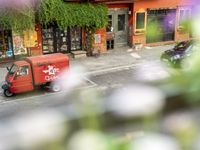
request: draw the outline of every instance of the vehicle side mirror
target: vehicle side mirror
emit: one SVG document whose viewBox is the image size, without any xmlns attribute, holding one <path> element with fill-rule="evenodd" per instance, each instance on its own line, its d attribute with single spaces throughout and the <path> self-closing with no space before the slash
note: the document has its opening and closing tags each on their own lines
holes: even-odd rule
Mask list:
<svg viewBox="0 0 200 150">
<path fill-rule="evenodd" d="M 9 71 L 11 69 L 8 67 L 6 67 L 7 71 Z"/>
<path fill-rule="evenodd" d="M 16 74 L 13 79 L 16 80 L 17 78 L 17 74 Z"/>
<path fill-rule="evenodd" d="M 20 72 L 18 70 L 16 73 L 16 76 L 20 76 Z"/>
</svg>

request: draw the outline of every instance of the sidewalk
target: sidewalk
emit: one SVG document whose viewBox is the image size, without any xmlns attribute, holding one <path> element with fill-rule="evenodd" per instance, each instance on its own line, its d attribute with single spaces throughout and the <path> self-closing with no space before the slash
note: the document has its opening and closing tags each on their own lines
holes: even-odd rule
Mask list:
<svg viewBox="0 0 200 150">
<path fill-rule="evenodd" d="M 149 47 L 145 47 L 142 49 L 137 51 L 129 47 L 125 47 L 112 50 L 109 50 L 108 53 L 104 54 L 102 54 L 98 57 L 93 57 L 79 58 L 75 58 L 77 59 L 70 58 L 70 65 L 71 67 L 76 66 L 81 66 L 85 68 L 86 68 L 88 73 L 96 72 L 97 73 L 102 71 L 103 70 L 107 70 L 107 69 L 123 67 L 132 65 L 143 62 L 144 61 L 158 60 L 159 59 L 161 54 L 164 50 L 169 49 L 173 46 L 171 45 L 163 45 L 165 46 Z M 4 82 L 5 75 L 7 71 L 5 67 L 11 65 L 9 64 L 0 64 L 0 84 L 3 80 Z"/>
<path fill-rule="evenodd" d="M 109 50 L 108 53 L 104 54 L 101 54 L 100 57 L 97 58 L 93 57 L 82 58 L 76 59 L 71 59 L 70 64 L 71 62 L 71 66 L 78 65 L 80 65 L 86 68 L 88 72 L 99 72 L 103 70 L 107 70 L 113 68 L 119 68 L 125 66 L 129 66 L 143 62 L 155 60 L 159 60 L 160 58 L 161 53 L 166 50 L 172 48 L 172 45 L 163 45 L 165 46 L 149 47 L 145 47 L 142 49 L 137 51 L 129 47 L 125 47 L 112 50 Z"/>
</svg>

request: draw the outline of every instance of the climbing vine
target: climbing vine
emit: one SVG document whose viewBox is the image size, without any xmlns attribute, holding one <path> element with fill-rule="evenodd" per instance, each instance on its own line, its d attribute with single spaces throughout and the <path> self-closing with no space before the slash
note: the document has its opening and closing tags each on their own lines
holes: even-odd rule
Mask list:
<svg viewBox="0 0 200 150">
<path fill-rule="evenodd" d="M 51 22 L 56 22 L 59 28 L 63 28 L 75 26 L 79 26 L 83 27 L 83 26 L 99 28 L 104 27 L 107 22 L 107 8 L 105 5 L 101 4 L 81 3 L 68 3 L 64 2 L 61 0 L 42 0 L 38 9 L 37 13 L 39 22 L 45 25 L 46 25 Z"/>
<path fill-rule="evenodd" d="M 97 28 L 101 28 L 105 26 L 107 22 L 107 7 L 103 4 L 92 4 L 87 2 L 83 3 L 70 3 L 64 2 L 61 0 L 40 0 L 40 1 L 37 6 L 19 9 L 0 9 L 0 28 L 7 29 L 11 29 L 17 31 L 23 31 L 27 29 L 32 29 L 36 22 L 37 22 L 45 26 L 46 26 L 50 23 L 54 23 L 61 29 L 74 26 L 83 27 L 86 31 L 85 41 L 89 44 L 84 47 L 90 50 L 92 45 L 91 42 L 93 38 L 92 37 L 94 33 Z"/>
<path fill-rule="evenodd" d="M 88 55 L 92 55 L 92 42 L 94 38 L 93 37 L 94 34 L 96 29 L 104 27 L 107 23 L 107 15 L 108 11 L 106 6 L 102 4 L 79 3 L 64 3 L 63 1 L 59 0 L 43 0 L 38 8 L 38 21 L 44 25 L 48 25 L 50 23 L 55 22 L 60 29 L 63 29 L 67 27 L 71 27 L 76 26 L 83 27 L 85 32 L 84 41 L 85 41 L 84 45 L 84 49 L 87 51 Z"/>
</svg>

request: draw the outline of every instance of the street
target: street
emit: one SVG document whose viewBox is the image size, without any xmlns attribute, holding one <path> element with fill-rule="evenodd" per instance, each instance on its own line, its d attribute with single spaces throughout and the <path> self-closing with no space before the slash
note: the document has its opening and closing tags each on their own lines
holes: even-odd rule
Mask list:
<svg viewBox="0 0 200 150">
<path fill-rule="evenodd" d="M 107 70 L 104 72 L 96 74 L 91 74 L 90 77 L 84 77 L 84 82 L 80 85 L 70 92 L 63 91 L 56 93 L 51 92 L 47 90 L 36 89 L 32 92 L 25 93 L 16 95 L 10 98 L 5 97 L 1 93 L 0 110 L 0 118 L 6 118 L 15 114 L 29 111 L 37 109 L 50 108 L 54 108 L 60 111 L 66 111 L 63 113 L 71 113 L 71 109 L 66 109 L 72 105 L 76 100 L 76 96 L 81 90 L 95 88 L 100 93 L 102 97 L 107 97 L 112 94 L 113 90 L 122 88 L 134 83 L 142 80 L 145 81 L 145 79 L 150 80 L 149 76 L 147 77 L 140 75 L 138 77 L 138 73 L 141 73 L 141 70 L 138 70 L 142 64 L 139 65 L 133 65 Z M 159 75 L 160 76 L 163 72 L 163 70 L 158 70 L 158 68 L 155 64 L 159 61 L 153 63 L 149 63 L 150 65 L 143 66 L 143 70 L 149 71 L 149 75 L 154 77 Z M 156 67 L 157 72 L 153 71 L 153 70 Z M 150 73 L 149 69 L 152 69 Z M 69 115 L 74 115 L 72 114 L 66 114 Z"/>
</svg>

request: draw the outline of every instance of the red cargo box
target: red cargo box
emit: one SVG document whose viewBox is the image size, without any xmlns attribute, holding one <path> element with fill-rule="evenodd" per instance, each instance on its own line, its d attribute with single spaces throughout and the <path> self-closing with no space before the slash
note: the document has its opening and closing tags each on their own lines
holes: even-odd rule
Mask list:
<svg viewBox="0 0 200 150">
<path fill-rule="evenodd" d="M 31 69 L 32 67 L 34 85 L 38 85 L 53 81 L 59 78 L 59 74 L 65 69 L 69 68 L 69 59 L 67 55 L 65 54 L 59 53 L 55 53 L 57 54 L 51 54 L 39 56 L 29 57 L 28 56 L 25 60 L 31 64 Z"/>
</svg>

